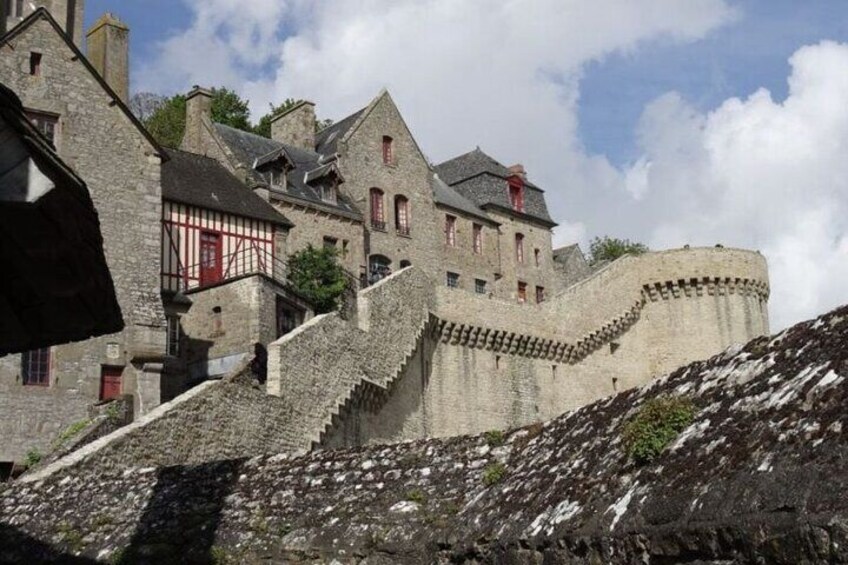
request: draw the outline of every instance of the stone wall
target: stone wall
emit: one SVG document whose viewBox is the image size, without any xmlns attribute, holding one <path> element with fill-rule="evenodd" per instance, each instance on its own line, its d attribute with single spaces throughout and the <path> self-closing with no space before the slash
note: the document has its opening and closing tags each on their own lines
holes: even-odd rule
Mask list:
<svg viewBox="0 0 848 565">
<path fill-rule="evenodd" d="M 124 332 L 53 348 L 50 384 L 44 390 L 21 386 L 21 360 L 19 354 L 0 359 L 0 461 L 21 460 L 29 447 L 43 447 L 60 430 L 86 415 L 86 407 L 99 399 L 102 366 L 123 367 L 123 391 L 135 395 L 135 413 L 144 413 L 159 403 L 161 359 L 165 346 L 164 314 L 159 293 L 161 195 L 159 179 L 161 161 L 154 148 L 50 25 L 43 17 L 13 37 L 0 51 L 0 80 L 18 94 L 26 108 L 58 115 L 56 146 L 61 157 L 86 181 L 100 219 L 105 254 L 126 326 Z M 42 53 L 41 75 L 29 75 L 29 58 L 32 51 Z"/>
<path fill-rule="evenodd" d="M 440 251 L 443 243 L 442 223 L 437 220 L 430 179 L 429 164 L 423 155 L 390 96 L 385 92 L 376 98 L 360 119 L 361 123 L 353 126 L 346 141 L 340 147 L 341 156 L 340 165 L 345 181 L 340 187 L 351 199 L 366 219 L 365 256 L 382 255 L 391 260 L 391 269 L 396 272 L 400 267 L 400 262 L 405 260 L 426 270 L 431 276 L 441 269 Z M 369 190 L 373 187 L 383 190 L 386 228 L 383 232 L 369 225 L 370 209 Z M 408 236 L 399 234 L 396 230 L 394 211 L 395 197 L 401 195 L 409 199 L 410 213 L 410 232 Z M 382 163 L 382 136 L 390 136 L 393 140 L 392 163 Z"/>
<path fill-rule="evenodd" d="M 318 250 L 324 246 L 326 237 L 336 239 L 336 247 L 339 252 L 339 262 L 352 274 L 358 277 L 367 264 L 364 249 L 364 230 L 361 222 L 287 202 L 275 199 L 271 201 L 279 211 L 295 225 L 288 232 L 286 254 L 290 255 L 311 245 Z"/>
<path fill-rule="evenodd" d="M 488 210 L 488 214 L 499 223 L 499 244 L 501 256 L 501 280 L 498 284 L 497 296 L 505 300 L 518 301 L 518 282 L 526 283 L 526 303 L 536 303 L 536 287 L 542 287 L 546 296 L 551 296 L 556 285 L 554 278 L 552 249 L 550 228 L 541 225 L 531 221 L 525 221 L 495 210 Z M 523 261 L 518 260 L 516 250 L 516 234 L 523 234 Z"/>
<path fill-rule="evenodd" d="M 285 441 L 293 424 L 289 407 L 279 398 L 268 395 L 253 377 L 246 361 L 222 380 L 205 382 L 193 388 L 134 422 L 22 477 L 22 481 L 39 481 L 58 472 L 100 472 L 106 469 L 122 469 L 135 466 L 189 465 L 217 460 L 250 456 L 261 453 L 294 452 L 297 447 Z"/>
<path fill-rule="evenodd" d="M 766 312 L 767 276 L 764 258 L 755 252 L 709 248 L 670 251 L 623 258 L 542 304 L 521 304 L 436 285 L 429 332 L 408 348 L 415 352 L 387 393 L 377 392 L 349 398 L 321 442 L 325 446 L 354 445 L 430 437 L 442 437 L 519 426 L 550 418 L 611 394 L 640 385 L 683 364 L 708 357 L 735 343 L 744 343 L 769 331 Z M 393 313 L 381 323 L 391 325 L 398 314 Z"/>
<path fill-rule="evenodd" d="M 500 284 L 499 277 L 501 270 L 501 241 L 498 228 L 493 222 L 488 222 L 472 215 L 449 208 L 440 206 L 437 210 L 437 230 L 441 228 L 441 239 L 437 242 L 442 252 L 441 267 L 443 271 L 433 273 L 434 282 L 438 285 L 446 285 L 446 272 L 459 274 L 459 284 L 458 288 L 470 292 L 475 292 L 475 278 L 486 282 L 486 296 L 500 294 L 497 290 Z M 447 245 L 444 230 L 447 215 L 455 216 L 456 246 Z M 482 241 L 482 253 L 474 253 L 473 228 L 474 224 L 481 225 Z"/>
<path fill-rule="evenodd" d="M 634 389 L 542 424 L 508 432 L 353 449 L 317 451 L 298 457 L 275 455 L 168 468 L 104 468 L 96 472 L 59 473 L 40 482 L 11 484 L 0 492 L 0 561 L 92 559 L 137 562 L 261 562 L 365 564 L 499 563 L 522 564 L 647 563 L 843 563 L 848 561 L 848 501 L 846 491 L 848 372 L 848 307 L 818 319 L 681 369 L 640 389 Z M 621 439 L 625 424 L 653 398 L 686 395 L 694 405 L 693 421 L 649 464 L 636 464 Z"/>
</svg>

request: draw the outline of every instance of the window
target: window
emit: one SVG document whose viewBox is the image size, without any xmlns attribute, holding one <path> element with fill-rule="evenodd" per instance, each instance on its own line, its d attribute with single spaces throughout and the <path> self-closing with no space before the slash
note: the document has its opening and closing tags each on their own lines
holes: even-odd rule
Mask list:
<svg viewBox="0 0 848 565">
<path fill-rule="evenodd" d="M 456 245 L 456 217 L 450 215 L 446 215 L 445 220 L 445 241 L 446 245 L 453 247 Z"/>
<path fill-rule="evenodd" d="M 299 311 L 292 307 L 283 299 L 279 296 L 276 297 L 276 332 L 278 338 L 292 331 L 300 324 L 301 316 Z"/>
<path fill-rule="evenodd" d="M 55 145 L 56 139 L 56 134 L 58 122 L 58 116 L 39 112 L 28 111 L 27 115 L 33 125 L 50 141 Z"/>
<path fill-rule="evenodd" d="M 446 272 L 446 283 L 449 288 L 459 288 L 459 274 L 451 272 Z"/>
<path fill-rule="evenodd" d="M 393 139 L 389 136 L 383 136 L 382 141 L 382 156 L 384 164 L 393 164 Z"/>
<path fill-rule="evenodd" d="M 284 172 L 280 169 L 275 167 L 269 170 L 269 181 L 272 187 L 285 188 L 285 176 Z"/>
<path fill-rule="evenodd" d="M 334 182 L 331 184 L 321 184 L 321 197 L 323 201 L 328 202 L 334 204 L 337 202 L 337 190 L 336 183 Z"/>
<path fill-rule="evenodd" d="M 395 197 L 395 221 L 397 233 L 401 235 L 410 235 L 409 205 L 409 202 L 407 198 L 401 195 Z"/>
<path fill-rule="evenodd" d="M 372 188 L 370 191 L 371 224 L 373 228 L 383 231 L 386 229 L 383 202 L 383 191 L 377 188 Z"/>
<path fill-rule="evenodd" d="M 24 352 L 22 355 L 22 385 L 49 386 L 50 362 L 51 349 L 47 347 Z"/>
<path fill-rule="evenodd" d="M 166 354 L 175 357 L 179 356 L 180 334 L 180 320 L 178 316 L 170 315 L 166 317 L 167 326 L 166 343 Z"/>
<path fill-rule="evenodd" d="M 473 240 L 473 252 L 476 254 L 482 254 L 482 225 L 474 223 L 472 228 Z"/>
<path fill-rule="evenodd" d="M 101 366 L 100 400 L 109 400 L 120 397 L 122 391 L 122 379 L 123 367 Z"/>
<path fill-rule="evenodd" d="M 535 289 L 536 293 L 536 301 L 537 303 L 541 303 L 544 301 L 545 297 L 544 291 L 544 287 L 538 286 L 537 285 Z"/>
<path fill-rule="evenodd" d="M 42 54 L 37 52 L 30 52 L 30 75 L 35 76 L 41 76 L 41 68 Z"/>
<path fill-rule="evenodd" d="M 475 279 L 475 292 L 478 294 L 485 294 L 486 292 L 486 287 L 487 283 L 485 280 L 481 279 Z"/>
<path fill-rule="evenodd" d="M 524 235 L 519 233 L 515 235 L 515 248 L 516 260 L 519 264 L 524 262 Z"/>
<path fill-rule="evenodd" d="M 200 285 L 214 284 L 222 279 L 222 253 L 221 238 L 219 233 L 204 231 L 200 233 Z"/>
<path fill-rule="evenodd" d="M 524 212 L 524 185 L 522 180 L 518 177 L 513 177 L 508 180 L 509 188 L 509 196 L 512 209 L 518 212 Z"/>
<path fill-rule="evenodd" d="M 323 239 L 323 247 L 326 249 L 336 249 L 337 247 L 338 239 L 333 237 L 325 236 Z"/>
<path fill-rule="evenodd" d="M 527 299 L 527 283 L 519 281 L 518 284 L 517 293 L 518 303 L 526 303 Z"/>
<path fill-rule="evenodd" d="M 540 251 L 538 248 L 534 249 L 534 254 L 535 266 L 540 266 Z"/>
</svg>

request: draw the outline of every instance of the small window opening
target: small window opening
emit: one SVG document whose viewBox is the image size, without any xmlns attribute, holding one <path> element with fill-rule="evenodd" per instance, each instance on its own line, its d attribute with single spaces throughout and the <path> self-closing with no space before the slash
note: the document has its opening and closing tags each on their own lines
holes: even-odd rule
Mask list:
<svg viewBox="0 0 848 565">
<path fill-rule="evenodd" d="M 30 52 L 30 75 L 35 76 L 40 76 L 41 72 L 42 54 L 37 52 Z"/>
<path fill-rule="evenodd" d="M 495 358 L 495 367 L 496 369 L 500 369 L 501 361 L 501 357 L 500 355 L 496 355 Z"/>
</svg>

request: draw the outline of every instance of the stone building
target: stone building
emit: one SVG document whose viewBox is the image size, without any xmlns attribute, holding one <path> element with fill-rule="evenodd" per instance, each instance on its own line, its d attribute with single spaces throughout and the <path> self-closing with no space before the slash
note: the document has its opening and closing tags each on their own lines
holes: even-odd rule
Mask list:
<svg viewBox="0 0 848 565">
<path fill-rule="evenodd" d="M 165 318 L 159 283 L 161 212 L 160 168 L 167 155 L 141 125 L 109 83 L 101 77 L 115 75 L 92 64 L 46 9 L 35 10 L 0 39 L 0 80 L 18 93 L 29 117 L 56 148 L 59 155 L 87 184 L 100 219 L 106 258 L 125 323 L 123 331 L 72 344 L 0 358 L 0 408 L 6 428 L 0 447 L 0 460 L 18 460 L 31 448 L 43 448 L 63 427 L 86 416 L 87 407 L 98 400 L 121 392 L 133 394 L 137 415 L 160 403 L 165 353 Z M 125 59 L 125 53 L 101 59 L 101 63 Z M 107 48 L 125 49 L 126 43 L 112 44 L 106 39 Z M 109 26 L 101 26 L 95 33 L 105 33 Z"/>
</svg>

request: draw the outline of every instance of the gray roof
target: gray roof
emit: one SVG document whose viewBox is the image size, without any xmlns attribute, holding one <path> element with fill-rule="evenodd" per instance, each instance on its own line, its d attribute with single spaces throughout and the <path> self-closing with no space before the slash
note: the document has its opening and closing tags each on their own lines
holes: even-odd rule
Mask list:
<svg viewBox="0 0 848 565">
<path fill-rule="evenodd" d="M 361 220 L 362 213 L 340 192 L 335 203 L 328 202 L 322 199 L 318 188 L 305 182 L 306 174 L 312 171 L 311 178 L 317 178 L 314 171 L 326 165 L 318 153 L 306 150 L 224 125 L 215 123 L 214 127 L 221 140 L 228 146 L 234 156 L 250 175 L 253 182 L 267 185 L 267 181 L 253 166 L 258 163 L 267 163 L 281 155 L 283 151 L 294 167 L 287 175 L 286 191 L 272 190 L 272 197 L 284 198 L 288 196 L 308 204 L 312 204 L 339 214 Z"/>
<path fill-rule="evenodd" d="M 170 149 L 168 153 L 171 159 L 162 165 L 162 194 L 164 199 L 231 214 L 275 223 L 279 225 L 292 226 L 291 222 L 221 165 L 218 161 L 201 155 Z"/>
<path fill-rule="evenodd" d="M 366 109 L 366 107 L 321 130 L 316 136 L 316 152 L 325 155 L 330 155 L 336 153 L 338 141 L 345 136 L 350 129 Z"/>
<path fill-rule="evenodd" d="M 434 199 L 437 205 L 443 205 L 493 223 L 497 223 L 485 213 L 482 209 L 447 185 L 438 175 L 434 173 L 431 179 Z"/>
<path fill-rule="evenodd" d="M 524 211 L 519 213 L 513 210 L 509 199 L 506 179 L 512 175 L 506 167 L 478 149 L 437 165 L 435 169 L 439 176 L 456 191 L 483 209 L 491 207 L 500 209 L 518 217 L 538 221 L 547 226 L 556 225 L 550 217 L 542 190 L 532 183 L 525 180 Z"/>
</svg>

